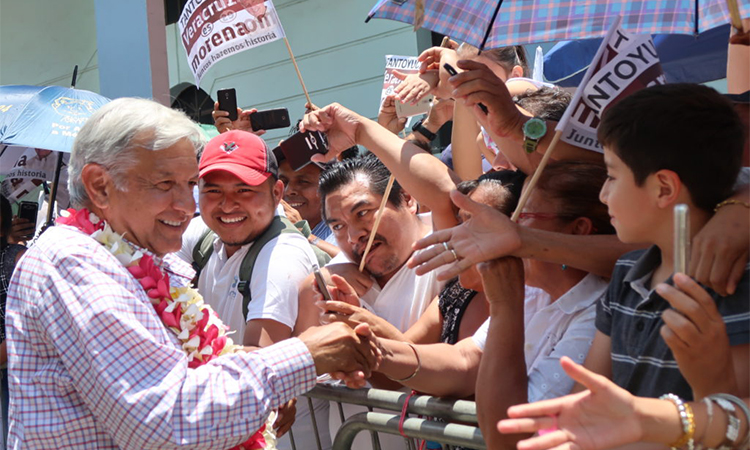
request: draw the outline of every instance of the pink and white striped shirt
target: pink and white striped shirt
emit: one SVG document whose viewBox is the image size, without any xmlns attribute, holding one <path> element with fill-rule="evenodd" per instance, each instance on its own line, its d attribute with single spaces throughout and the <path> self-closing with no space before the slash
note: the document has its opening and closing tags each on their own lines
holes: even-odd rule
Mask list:
<svg viewBox="0 0 750 450">
<path fill-rule="evenodd" d="M 226 355 L 196 369 L 188 369 L 186 356 L 172 332 L 165 328 L 140 285 L 105 248 L 88 236 L 70 227 L 56 226 L 46 231 L 17 265 L 8 294 L 7 314 L 10 396 L 10 431 L 8 448 L 104 449 L 117 448 L 161 449 L 182 448 L 201 449 L 228 448 L 246 440 L 260 427 L 271 410 L 314 387 L 316 373 L 312 357 L 304 344 L 296 338 L 254 352 Z M 169 273 L 172 285 L 186 285 L 192 276 L 192 269 L 174 256 L 168 254 L 160 263 Z"/>
</svg>

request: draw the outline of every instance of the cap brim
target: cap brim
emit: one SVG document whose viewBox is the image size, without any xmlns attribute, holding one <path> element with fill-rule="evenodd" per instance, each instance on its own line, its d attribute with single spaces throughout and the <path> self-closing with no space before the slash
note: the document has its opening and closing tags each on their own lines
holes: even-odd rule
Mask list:
<svg viewBox="0 0 750 450">
<path fill-rule="evenodd" d="M 217 171 L 225 171 L 235 176 L 248 185 L 252 186 L 256 186 L 260 185 L 268 179 L 272 174 L 268 172 L 260 172 L 242 165 L 224 162 L 211 165 L 200 170 L 199 177 L 203 178 L 206 174 Z"/>
</svg>

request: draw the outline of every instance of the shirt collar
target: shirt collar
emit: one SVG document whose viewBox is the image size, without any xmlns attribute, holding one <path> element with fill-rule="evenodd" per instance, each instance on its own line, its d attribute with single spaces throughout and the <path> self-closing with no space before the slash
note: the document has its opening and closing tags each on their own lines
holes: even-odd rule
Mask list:
<svg viewBox="0 0 750 450">
<path fill-rule="evenodd" d="M 655 245 L 648 248 L 635 262 L 623 279 L 623 283 L 627 283 L 631 289 L 640 295 L 642 299 L 642 303 L 650 299 L 654 290 L 650 288 L 650 285 L 654 270 L 661 264 L 661 250 Z M 672 274 L 665 282 L 668 284 L 673 284 L 672 279 Z"/>
<path fill-rule="evenodd" d="M 564 314 L 572 314 L 576 312 L 587 308 L 593 304 L 603 295 L 607 288 L 608 283 L 599 276 L 592 274 L 587 274 L 584 278 L 568 291 L 560 297 L 554 303 Z"/>
</svg>

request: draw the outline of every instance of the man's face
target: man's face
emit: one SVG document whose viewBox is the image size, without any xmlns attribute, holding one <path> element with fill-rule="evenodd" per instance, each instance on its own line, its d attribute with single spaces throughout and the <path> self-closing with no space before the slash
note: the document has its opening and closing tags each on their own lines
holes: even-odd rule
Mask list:
<svg viewBox="0 0 750 450">
<path fill-rule="evenodd" d="M 604 158 L 607 169 L 607 178 L 600 192 L 600 200 L 607 205 L 612 224 L 616 230 L 618 238 L 624 243 L 636 243 L 649 242 L 649 237 L 652 233 L 652 225 L 648 220 L 657 210 L 649 193 L 653 188 L 653 174 L 646 178 L 642 186 L 636 185 L 634 175 L 630 168 L 612 151 L 605 146 Z"/>
<path fill-rule="evenodd" d="M 113 189 L 107 206 L 102 212 L 116 233 L 125 233 L 125 238 L 137 245 L 147 249 L 159 256 L 179 250 L 182 243 L 182 236 L 195 212 L 195 204 L 192 194 L 193 188 L 198 182 L 198 168 L 194 148 L 189 141 L 184 140 L 164 150 L 152 151 L 140 148 L 134 150 L 134 159 L 138 162 L 123 175 L 125 190 Z"/>
<path fill-rule="evenodd" d="M 201 180 L 199 199 L 201 215 L 207 226 L 217 234 L 227 247 L 227 251 L 230 255 L 242 246 L 253 241 L 266 229 L 272 220 L 283 191 L 283 185 L 280 181 L 276 181 L 271 177 L 258 186 L 250 186 L 231 173 L 223 170 L 218 170 L 207 173 Z"/>
<path fill-rule="evenodd" d="M 311 227 L 316 226 L 321 220 L 321 202 L 318 193 L 318 185 L 321 169 L 314 164 L 310 164 L 297 171 L 292 170 L 288 162 L 284 160 L 279 166 L 279 178 L 283 183 L 285 187 L 284 192 L 284 200 L 291 206 L 298 211 L 303 219 L 308 221 Z"/>
<path fill-rule="evenodd" d="M 339 246 L 352 261 L 359 265 L 365 249 L 382 197 L 370 191 L 367 177 L 362 176 L 327 195 L 325 203 L 325 215 Z M 410 200 L 397 209 L 389 201 L 384 211 L 371 248 L 367 256 L 365 267 L 378 281 L 385 282 L 406 262 L 412 252 L 412 244 L 421 237 L 414 202 Z"/>
</svg>

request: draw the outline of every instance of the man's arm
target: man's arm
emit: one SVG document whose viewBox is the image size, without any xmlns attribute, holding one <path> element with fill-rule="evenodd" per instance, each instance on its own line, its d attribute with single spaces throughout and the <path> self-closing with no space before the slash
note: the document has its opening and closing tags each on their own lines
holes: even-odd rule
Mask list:
<svg viewBox="0 0 750 450">
<path fill-rule="evenodd" d="M 383 351 L 383 360 L 378 371 L 395 380 L 401 380 L 416 375 L 401 383 L 411 388 L 434 396 L 464 398 L 474 394 L 476 381 L 482 352 L 471 338 L 466 338 L 453 345 L 446 344 L 414 345 L 415 352 L 408 343 L 384 339 L 380 340 Z"/>
<path fill-rule="evenodd" d="M 490 304 L 490 320 L 488 333 L 476 383 L 476 392 L 478 421 L 488 448 L 514 448 L 516 443 L 524 435 L 503 435 L 498 432 L 496 425 L 499 420 L 507 418 L 507 409 L 511 406 L 527 402 L 528 381 L 524 350 L 524 272 L 521 260 L 516 258 L 505 258 L 480 264 L 479 268 L 486 297 Z"/>
</svg>

